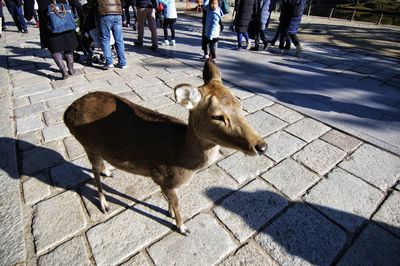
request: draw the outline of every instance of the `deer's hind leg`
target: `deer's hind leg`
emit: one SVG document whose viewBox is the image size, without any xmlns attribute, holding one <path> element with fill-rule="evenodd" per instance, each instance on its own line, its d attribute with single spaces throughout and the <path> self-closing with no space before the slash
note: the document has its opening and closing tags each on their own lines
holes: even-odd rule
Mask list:
<svg viewBox="0 0 400 266">
<path fill-rule="evenodd" d="M 100 174 L 104 168 L 104 164 L 103 159 L 101 156 L 95 154 L 95 153 L 88 151 L 86 151 L 87 154 L 90 162 L 91 162 L 95 181 L 98 191 L 98 193 L 100 204 L 101 209 L 103 213 L 107 212 L 109 211 L 109 207 L 107 201 L 103 192 L 102 185 L 100 177 Z"/>
</svg>

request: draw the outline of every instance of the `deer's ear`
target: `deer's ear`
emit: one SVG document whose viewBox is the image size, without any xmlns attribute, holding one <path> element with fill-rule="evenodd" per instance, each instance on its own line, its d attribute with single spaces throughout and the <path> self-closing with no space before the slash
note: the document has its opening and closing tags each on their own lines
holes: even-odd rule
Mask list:
<svg viewBox="0 0 400 266">
<path fill-rule="evenodd" d="M 198 104 L 201 99 L 201 94 L 199 90 L 188 84 L 180 84 L 175 87 L 175 98 L 178 103 L 184 107 L 188 109 L 192 109 Z"/>
</svg>

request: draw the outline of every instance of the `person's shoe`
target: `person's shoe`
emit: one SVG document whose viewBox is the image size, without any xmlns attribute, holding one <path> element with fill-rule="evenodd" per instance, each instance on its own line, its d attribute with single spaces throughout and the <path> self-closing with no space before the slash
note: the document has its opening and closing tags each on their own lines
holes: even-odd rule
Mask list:
<svg viewBox="0 0 400 266">
<path fill-rule="evenodd" d="M 2 30 L 7 30 L 8 28 L 7 24 L 6 26 L 5 24 L 2 28 Z"/>
<path fill-rule="evenodd" d="M 296 57 L 300 57 L 301 51 L 302 53 L 302 48 L 300 44 L 296 45 L 296 51 L 295 55 Z"/>
<path fill-rule="evenodd" d="M 134 23 L 132 27 L 133 31 L 136 31 L 136 25 Z"/>
<path fill-rule="evenodd" d="M 61 70 L 62 78 L 63 79 L 67 79 L 69 76 L 67 70 Z"/>
<path fill-rule="evenodd" d="M 116 66 L 119 68 L 123 69 L 127 69 L 127 65 L 125 64 L 126 65 L 121 65 L 119 62 Z"/>
<path fill-rule="evenodd" d="M 75 75 L 76 74 L 76 70 L 74 69 L 70 69 L 72 70 L 68 70 L 68 74 L 71 76 Z"/>
<path fill-rule="evenodd" d="M 168 40 L 165 40 L 160 44 L 164 46 L 169 46 L 170 44 Z"/>
<path fill-rule="evenodd" d="M 259 51 L 259 46 L 257 45 L 251 48 L 249 49 L 252 51 Z"/>
<path fill-rule="evenodd" d="M 122 25 L 124 27 L 128 27 L 131 25 L 129 23 L 123 22 Z"/>
<path fill-rule="evenodd" d="M 251 41 L 249 40 L 247 43 L 246 50 L 250 50 L 252 45 Z"/>
<path fill-rule="evenodd" d="M 103 70 L 107 70 L 115 67 L 113 66 L 115 65 L 111 64 L 107 65 L 107 64 L 102 67 Z"/>
<path fill-rule="evenodd" d="M 23 34 L 27 34 L 28 33 L 28 29 L 23 29 L 22 32 Z"/>
<path fill-rule="evenodd" d="M 204 55 L 199 59 L 202 60 L 207 60 L 209 57 L 209 55 Z"/>
<path fill-rule="evenodd" d="M 264 43 L 263 49 L 264 51 L 268 49 L 270 45 L 270 44 L 271 43 L 268 42 Z"/>
<path fill-rule="evenodd" d="M 143 46 L 143 42 L 135 41 L 134 42 L 135 46 L 142 47 Z"/>
<path fill-rule="evenodd" d="M 39 28 L 39 21 L 36 22 L 34 27 L 37 28 Z"/>
<path fill-rule="evenodd" d="M 175 40 L 173 40 L 175 39 L 171 40 L 170 44 L 171 46 L 175 46 L 176 44 Z"/>
<path fill-rule="evenodd" d="M 151 48 L 149 49 L 154 51 L 158 49 L 158 45 L 154 44 L 150 47 Z"/>
</svg>

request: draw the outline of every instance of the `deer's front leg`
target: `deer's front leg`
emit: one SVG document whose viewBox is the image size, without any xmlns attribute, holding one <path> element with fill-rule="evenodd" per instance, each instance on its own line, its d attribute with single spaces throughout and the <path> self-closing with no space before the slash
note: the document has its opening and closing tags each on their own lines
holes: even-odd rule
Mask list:
<svg viewBox="0 0 400 266">
<path fill-rule="evenodd" d="M 173 209 L 172 210 L 175 215 L 176 222 L 177 228 L 180 233 L 184 235 L 186 235 L 190 234 L 190 230 L 186 228 L 186 227 L 183 223 L 179 208 L 178 202 L 178 198 L 175 189 L 171 189 L 163 187 L 161 187 L 163 195 L 167 198 L 169 205 L 169 209 Z"/>
</svg>

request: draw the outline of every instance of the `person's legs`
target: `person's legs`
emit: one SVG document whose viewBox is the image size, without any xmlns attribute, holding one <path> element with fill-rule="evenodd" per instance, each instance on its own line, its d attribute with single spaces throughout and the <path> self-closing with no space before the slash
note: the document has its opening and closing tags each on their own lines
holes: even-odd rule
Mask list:
<svg viewBox="0 0 400 266">
<path fill-rule="evenodd" d="M 210 49 L 211 59 L 216 59 L 216 54 L 218 42 L 219 39 L 217 38 L 212 39 L 214 40 L 210 40 Z"/>
<path fill-rule="evenodd" d="M 294 45 L 294 46 L 298 47 L 296 46 L 300 43 L 299 42 L 298 38 L 296 34 L 289 34 L 289 36 Z"/>
<path fill-rule="evenodd" d="M 175 38 L 175 25 L 174 27 L 176 20 L 177 19 L 170 19 L 169 24 L 171 32 L 171 38 L 174 42 Z"/>
<path fill-rule="evenodd" d="M 16 6 L 16 13 L 23 32 L 27 32 L 27 27 L 25 19 L 23 14 L 22 7 L 23 6 Z"/>
<path fill-rule="evenodd" d="M 202 40 L 202 44 L 204 44 L 203 50 L 204 54 L 203 59 L 209 58 L 208 57 L 208 45 L 210 41 L 207 37 L 203 35 Z"/>
<path fill-rule="evenodd" d="M 137 18 L 136 8 L 133 4 L 132 2 L 133 15 L 133 19 L 132 26 L 134 31 L 136 30 L 136 26 Z"/>
<path fill-rule="evenodd" d="M 144 28 L 144 24 L 146 17 L 146 12 L 147 12 L 146 8 L 139 8 L 137 9 L 138 21 L 138 29 L 137 27 L 138 34 L 137 43 L 134 44 L 142 45 L 143 43 Z"/>
<path fill-rule="evenodd" d="M 68 73 L 69 75 L 73 75 L 75 74 L 74 65 L 74 58 L 73 51 L 65 51 L 64 53 L 67 64 L 68 69 Z"/>
<path fill-rule="evenodd" d="M 130 24 L 130 17 L 129 8 L 131 5 L 130 0 L 126 0 L 126 3 L 124 8 L 125 14 L 125 18 L 126 26 L 129 26 Z"/>
<path fill-rule="evenodd" d="M 118 61 L 118 66 L 123 67 L 127 66 L 126 65 L 126 61 L 124 43 L 123 39 L 122 26 L 122 21 L 121 16 L 112 16 L 113 18 L 112 30 L 115 41 L 115 48 L 117 53 Z"/>
<path fill-rule="evenodd" d="M 59 68 L 62 74 L 62 76 L 64 79 L 68 77 L 68 73 L 66 67 L 64 63 L 63 57 L 61 52 L 54 52 L 52 53 L 51 54 L 53 59 Z"/>
<path fill-rule="evenodd" d="M 164 19 L 163 29 L 164 33 L 164 37 L 165 41 L 168 41 L 168 26 L 170 22 L 171 21 L 167 18 Z"/>
<path fill-rule="evenodd" d="M 99 26 L 101 45 L 106 62 L 105 63 L 105 67 L 110 66 L 113 64 L 111 48 L 110 41 L 110 33 L 112 20 L 112 16 L 99 16 Z"/>
<path fill-rule="evenodd" d="M 21 32 L 22 30 L 21 24 L 20 24 L 17 13 L 16 8 L 17 7 L 15 2 L 13 1 L 7 1 L 6 6 L 9 12 L 13 19 L 14 23 L 19 31 Z"/>
<path fill-rule="evenodd" d="M 239 32 L 237 34 L 238 49 L 241 49 L 242 45 L 243 33 Z"/>
<path fill-rule="evenodd" d="M 157 38 L 157 31 L 155 17 L 155 9 L 151 8 L 147 8 L 147 19 L 149 27 L 149 28 L 151 32 L 152 48 L 155 49 L 159 48 L 158 47 Z"/>
</svg>

